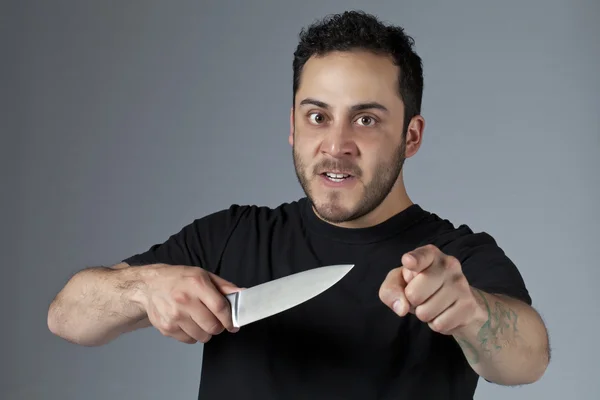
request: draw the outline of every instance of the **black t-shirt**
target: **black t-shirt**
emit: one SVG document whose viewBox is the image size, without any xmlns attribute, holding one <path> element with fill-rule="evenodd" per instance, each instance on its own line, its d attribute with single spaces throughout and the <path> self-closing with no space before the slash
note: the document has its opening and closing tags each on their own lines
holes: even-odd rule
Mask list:
<svg viewBox="0 0 600 400">
<path fill-rule="evenodd" d="M 204 347 L 199 400 L 221 400 L 225 398 L 334 400 L 339 399 L 472 399 L 479 377 L 469 365 L 453 337 L 436 333 L 414 316 L 398 317 L 379 300 L 379 288 L 390 270 L 400 266 L 401 256 L 406 252 L 430 243 L 460 260 L 463 271 L 471 285 L 487 292 L 510 295 L 531 304 L 531 299 L 519 271 L 489 234 L 473 232 L 467 225 L 456 226 L 415 204 L 377 226 L 358 229 L 346 229 L 327 224 L 315 215 L 308 199 L 302 199 L 275 208 L 236 205 L 196 220 L 161 244 L 154 245 L 147 251 L 124 260 L 131 265 L 158 263 L 198 266 L 217 274 L 241 287 L 249 287 L 307 269 L 334 264 L 355 264 L 354 268 L 340 281 L 328 290 L 308 301 L 289 310 L 243 327 L 236 334 L 225 332 L 212 338 Z"/>
</svg>

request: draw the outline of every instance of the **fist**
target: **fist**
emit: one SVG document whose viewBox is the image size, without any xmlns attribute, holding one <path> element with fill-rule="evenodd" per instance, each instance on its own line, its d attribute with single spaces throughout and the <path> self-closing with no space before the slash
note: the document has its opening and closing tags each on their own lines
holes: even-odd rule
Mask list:
<svg viewBox="0 0 600 400">
<path fill-rule="evenodd" d="M 164 335 L 171 337 L 184 343 L 208 342 L 213 336 L 221 333 L 225 330 L 235 332 L 232 321 L 230 304 L 224 295 L 241 290 L 234 284 L 198 267 L 160 265 L 152 268 L 146 281 L 143 298 L 143 306 L 152 325 Z"/>
<path fill-rule="evenodd" d="M 475 295 L 462 271 L 461 263 L 455 257 L 444 254 L 436 247 L 432 245 L 426 245 L 403 255 L 401 266 L 390 271 L 380 287 L 379 296 L 382 302 L 392 309 L 397 315 L 402 316 L 412 313 L 421 321 L 428 324 L 431 329 L 442 334 L 451 334 L 457 329 L 467 325 L 474 319 L 477 306 Z"/>
</svg>

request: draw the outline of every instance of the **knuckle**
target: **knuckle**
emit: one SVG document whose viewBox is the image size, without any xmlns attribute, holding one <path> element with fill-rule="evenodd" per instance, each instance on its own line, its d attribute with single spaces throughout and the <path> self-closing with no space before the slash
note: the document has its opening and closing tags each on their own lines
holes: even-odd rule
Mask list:
<svg viewBox="0 0 600 400">
<path fill-rule="evenodd" d="M 184 315 L 181 309 L 176 309 L 172 311 L 172 312 L 169 319 L 173 323 L 176 321 L 180 321 L 182 320 Z"/>
<path fill-rule="evenodd" d="M 390 284 L 386 279 L 381 285 L 379 289 L 379 296 L 382 297 L 386 297 L 388 294 L 390 290 Z"/>
<path fill-rule="evenodd" d="M 400 270 L 400 267 L 396 268 L 394 268 L 389 271 L 386 276 L 386 279 L 393 280 L 398 274 Z"/>
<path fill-rule="evenodd" d="M 398 280 L 399 276 L 398 275 L 399 271 L 398 269 L 394 269 L 390 271 L 389 271 L 386 276 L 380 288 L 380 291 L 384 291 L 395 285 Z"/>
<path fill-rule="evenodd" d="M 204 336 L 200 341 L 200 342 L 205 343 L 209 342 L 211 340 L 212 336 L 213 335 L 208 334 Z"/>
<path fill-rule="evenodd" d="M 384 302 L 389 302 L 393 300 L 396 296 L 397 295 L 397 291 L 395 287 L 393 285 L 389 284 L 385 284 L 380 287 L 379 291 L 379 295 L 380 299 Z"/>
<path fill-rule="evenodd" d="M 201 289 L 207 286 L 207 276 L 199 271 L 199 273 L 195 275 L 190 276 L 187 278 L 189 282 L 192 286 L 193 287 L 197 289 Z"/>
<path fill-rule="evenodd" d="M 417 306 L 415 310 L 415 314 L 419 320 L 423 321 L 424 322 L 428 322 L 431 318 L 431 316 L 429 312 L 424 308 L 420 306 Z"/>
<path fill-rule="evenodd" d="M 209 335 L 217 335 L 223 332 L 224 328 L 221 323 L 215 322 L 217 323 L 213 323 L 206 331 Z"/>
<path fill-rule="evenodd" d="M 402 273 L 403 269 L 402 267 L 398 267 L 393 269 L 388 272 L 383 282 L 382 287 L 393 288 L 394 288 L 401 285 L 400 284 L 402 277 Z"/>
<path fill-rule="evenodd" d="M 455 283 L 456 284 L 463 289 L 468 289 L 470 285 L 469 284 L 468 280 L 466 278 L 463 274 L 456 274 L 454 279 Z"/>
<path fill-rule="evenodd" d="M 159 329 L 163 334 L 168 335 L 173 334 L 178 331 L 178 326 L 175 324 L 171 322 L 163 322 L 159 327 Z"/>
<path fill-rule="evenodd" d="M 190 285 L 195 288 L 199 288 L 204 286 L 204 281 L 201 276 L 199 276 L 195 275 L 188 278 L 187 279 Z"/>
<path fill-rule="evenodd" d="M 413 286 L 407 286 L 404 291 L 404 294 L 408 301 L 412 304 L 416 305 L 420 304 L 419 302 L 419 298 L 418 294 L 414 288 Z"/>
<path fill-rule="evenodd" d="M 223 296 L 215 296 L 214 300 L 213 301 L 214 310 L 219 313 L 225 312 L 229 310 L 229 303 L 225 297 Z"/>
<path fill-rule="evenodd" d="M 180 339 L 179 340 L 187 344 L 192 344 L 197 343 L 197 340 L 193 338 L 186 335 Z"/>
<path fill-rule="evenodd" d="M 443 322 L 442 322 L 438 319 L 437 319 L 430 322 L 430 325 L 434 331 L 441 332 L 443 332 L 445 327 Z"/>
<path fill-rule="evenodd" d="M 175 302 L 181 304 L 188 304 L 190 300 L 190 296 L 186 293 L 180 290 L 179 290 L 172 292 L 172 297 Z"/>
<path fill-rule="evenodd" d="M 452 256 L 447 256 L 446 258 L 445 265 L 447 269 L 454 271 L 460 270 L 461 266 L 460 262 L 456 257 Z"/>
<path fill-rule="evenodd" d="M 435 245 L 431 244 L 428 244 L 423 246 L 415 252 L 418 257 L 422 257 L 431 253 L 435 254 L 438 253 L 438 249 Z"/>
</svg>

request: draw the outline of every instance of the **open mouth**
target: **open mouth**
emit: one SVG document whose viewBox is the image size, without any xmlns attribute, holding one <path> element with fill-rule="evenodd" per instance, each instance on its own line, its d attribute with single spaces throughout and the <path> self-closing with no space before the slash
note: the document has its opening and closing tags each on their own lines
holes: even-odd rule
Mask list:
<svg viewBox="0 0 600 400">
<path fill-rule="evenodd" d="M 321 175 L 331 182 L 339 183 L 344 181 L 347 179 L 352 178 L 352 176 L 353 175 L 340 173 L 325 172 L 321 174 Z"/>
</svg>

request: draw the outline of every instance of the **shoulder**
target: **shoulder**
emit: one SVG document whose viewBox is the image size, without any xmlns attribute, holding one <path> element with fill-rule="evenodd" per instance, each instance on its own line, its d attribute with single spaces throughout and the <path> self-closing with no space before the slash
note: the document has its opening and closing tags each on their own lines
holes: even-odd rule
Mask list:
<svg viewBox="0 0 600 400">
<path fill-rule="evenodd" d="M 476 287 L 489 293 L 503 294 L 518 298 L 531 305 L 531 299 L 520 270 L 498 242 L 496 238 L 486 231 L 475 231 L 467 224 L 456 225 L 446 219 L 441 218 L 435 214 L 430 214 L 430 218 L 425 219 L 424 224 L 429 226 L 431 233 L 424 244 L 433 244 L 445 254 L 456 257 L 462 265 L 463 272 L 472 286 Z"/>
<path fill-rule="evenodd" d="M 490 233 L 483 231 L 475 231 L 466 223 L 457 224 L 446 218 L 441 217 L 437 214 L 432 212 L 427 212 L 426 217 L 420 220 L 418 229 L 422 230 L 423 244 L 432 244 L 441 249 L 445 249 L 445 253 L 460 256 L 464 256 L 476 251 L 482 251 L 489 250 L 493 248 L 500 249 L 496 240 Z"/>
<path fill-rule="evenodd" d="M 218 226 L 232 228 L 250 224 L 275 224 L 293 222 L 300 218 L 304 199 L 300 199 L 295 201 L 287 202 L 274 206 L 251 204 L 234 203 L 227 207 L 192 221 L 194 225 L 200 225 L 214 227 Z"/>
</svg>

